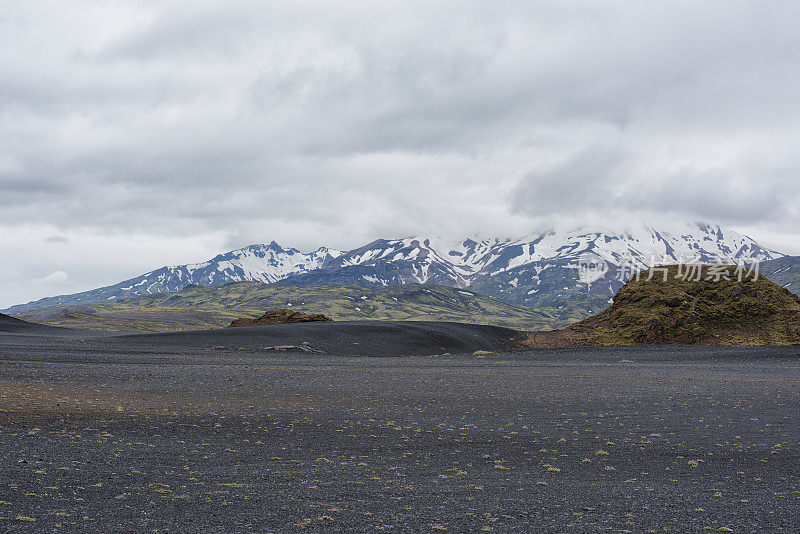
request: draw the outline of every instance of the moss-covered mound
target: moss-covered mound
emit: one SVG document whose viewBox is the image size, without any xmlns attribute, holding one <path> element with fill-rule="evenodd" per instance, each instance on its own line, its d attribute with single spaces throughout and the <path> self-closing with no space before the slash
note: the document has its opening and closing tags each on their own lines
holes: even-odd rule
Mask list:
<svg viewBox="0 0 800 534">
<path fill-rule="evenodd" d="M 754 272 L 732 266 L 698 266 L 660 266 L 644 272 L 630 280 L 617 294 L 611 307 L 600 313 L 562 330 L 531 336 L 532 345 L 539 346 L 645 344 L 702 344 L 733 345 L 800 344 L 800 298 L 796 295 Z"/>
<path fill-rule="evenodd" d="M 308 314 L 286 309 L 279 310 L 269 310 L 260 317 L 255 319 L 249 318 L 238 318 L 231 322 L 228 328 L 237 327 L 297 323 L 308 322 L 323 322 L 333 320 L 323 314 Z"/>
</svg>

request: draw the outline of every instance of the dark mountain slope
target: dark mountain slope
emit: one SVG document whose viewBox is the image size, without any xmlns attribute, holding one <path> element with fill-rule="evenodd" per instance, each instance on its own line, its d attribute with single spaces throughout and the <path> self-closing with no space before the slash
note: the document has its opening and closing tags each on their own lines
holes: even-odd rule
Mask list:
<svg viewBox="0 0 800 534">
<path fill-rule="evenodd" d="M 786 256 L 784 257 L 762 262 L 760 265 L 760 273 L 774 282 L 791 291 L 796 294 L 800 294 L 800 256 Z"/>
</svg>

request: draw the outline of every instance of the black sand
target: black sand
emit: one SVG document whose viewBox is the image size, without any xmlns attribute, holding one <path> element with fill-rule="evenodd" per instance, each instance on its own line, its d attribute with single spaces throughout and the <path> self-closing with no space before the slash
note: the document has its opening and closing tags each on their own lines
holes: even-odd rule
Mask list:
<svg viewBox="0 0 800 534">
<path fill-rule="evenodd" d="M 419 322 L 362 321 L 358 322 L 320 322 L 274 325 L 162 334 L 149 334 L 118 337 L 125 342 L 133 342 L 155 348 L 166 347 L 201 348 L 211 345 L 215 347 L 257 349 L 273 346 L 290 345 L 305 345 L 329 353 L 362 356 L 424 355 L 431 354 L 470 352 L 477 350 L 507 350 L 516 348 L 525 337 L 519 332 L 508 328 L 447 322 Z"/>
<path fill-rule="evenodd" d="M 800 512 L 800 348 L 737 349 L 688 347 L 561 349 L 472 355 L 475 339 L 446 325 L 435 332 L 470 347 L 465 355 L 374 358 L 337 355 L 330 344 L 325 355 L 265 353 L 260 346 L 308 342 L 326 350 L 321 339 L 301 330 L 269 337 L 239 329 L 188 340 L 180 335 L 103 338 L 0 335 L 0 531 L 180 532 L 489 531 L 717 532 L 796 532 Z M 479 342 L 489 349 L 506 344 L 505 334 L 478 330 Z M 365 345 L 385 343 L 386 331 L 377 329 L 377 339 L 359 330 Z M 448 347 L 439 337 L 415 347 Z M 345 340 L 358 328 L 325 336 Z M 411 337 L 435 334 L 417 329 Z"/>
</svg>

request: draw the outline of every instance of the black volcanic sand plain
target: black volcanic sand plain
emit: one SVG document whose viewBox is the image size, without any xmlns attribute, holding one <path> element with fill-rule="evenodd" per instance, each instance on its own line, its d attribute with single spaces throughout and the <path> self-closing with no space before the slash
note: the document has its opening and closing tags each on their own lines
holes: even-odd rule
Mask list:
<svg viewBox="0 0 800 534">
<path fill-rule="evenodd" d="M 284 330 L 274 326 L 158 336 L 93 337 L 79 331 L 56 337 L 20 331 L 0 336 L 0 531 L 161 532 L 469 532 L 727 532 L 796 532 L 800 513 L 800 420 L 800 351 L 799 347 L 743 348 L 686 346 L 574 348 L 504 352 L 507 331 L 441 324 L 396 326 L 417 344 L 403 348 L 389 323 L 373 330 L 358 324 L 331 330 Z M 374 358 L 358 347 L 388 345 L 397 354 L 418 346 L 452 348 L 456 340 L 468 353 Z M 261 349 L 290 341 L 327 349 L 327 354 L 273 353 Z"/>
</svg>

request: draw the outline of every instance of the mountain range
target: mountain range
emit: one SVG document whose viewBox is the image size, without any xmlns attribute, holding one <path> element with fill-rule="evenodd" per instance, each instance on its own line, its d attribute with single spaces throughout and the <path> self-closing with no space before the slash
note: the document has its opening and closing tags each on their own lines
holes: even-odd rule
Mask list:
<svg viewBox="0 0 800 534">
<path fill-rule="evenodd" d="M 634 271 L 658 264 L 767 262 L 784 258 L 783 254 L 760 245 L 751 238 L 716 225 L 699 223 L 683 225 L 670 232 L 645 225 L 621 232 L 597 228 L 581 228 L 566 232 L 548 231 L 517 239 L 466 240 L 453 242 L 422 237 L 377 240 L 347 252 L 323 247 L 309 253 L 275 243 L 253 245 L 221 254 L 205 262 L 161 268 L 113 285 L 75 294 L 51 297 L 10 307 L 6 312 L 19 313 L 42 308 L 114 301 L 124 298 L 178 290 L 190 286 L 220 286 L 231 282 L 254 281 L 269 284 L 388 285 L 409 284 L 430 284 L 466 289 L 491 296 L 513 305 L 544 306 L 586 292 L 608 301 Z"/>
</svg>

